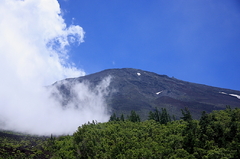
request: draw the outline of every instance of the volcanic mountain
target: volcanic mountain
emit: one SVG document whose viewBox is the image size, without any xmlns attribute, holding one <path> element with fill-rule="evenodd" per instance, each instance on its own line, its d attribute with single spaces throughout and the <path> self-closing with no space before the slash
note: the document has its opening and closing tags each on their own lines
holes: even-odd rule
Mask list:
<svg viewBox="0 0 240 159">
<path fill-rule="evenodd" d="M 117 115 L 124 114 L 129 114 L 131 110 L 135 110 L 140 115 L 142 119 L 147 119 L 148 113 L 156 108 L 160 109 L 162 108 L 166 108 L 170 115 L 174 115 L 178 119 L 182 116 L 181 109 L 188 108 L 195 119 L 198 119 L 203 111 L 210 112 L 214 110 L 219 110 L 224 109 L 228 106 L 240 108 L 240 91 L 233 90 L 215 87 L 183 81 L 175 78 L 171 78 L 165 75 L 161 75 L 151 72 L 129 68 L 124 68 L 122 69 L 110 69 L 78 78 L 71 78 L 64 80 L 66 82 L 57 82 L 53 85 L 64 95 L 63 105 L 72 98 L 70 92 L 70 83 L 77 82 L 88 82 L 92 88 L 96 87 L 103 79 L 109 76 L 111 77 L 111 82 L 109 88 L 111 93 L 106 96 L 106 101 L 112 114 L 114 111 Z"/>
</svg>

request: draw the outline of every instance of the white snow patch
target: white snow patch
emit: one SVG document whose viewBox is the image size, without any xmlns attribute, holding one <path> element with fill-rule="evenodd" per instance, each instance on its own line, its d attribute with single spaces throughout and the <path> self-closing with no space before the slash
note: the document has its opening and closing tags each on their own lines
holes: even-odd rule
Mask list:
<svg viewBox="0 0 240 159">
<path fill-rule="evenodd" d="M 156 94 L 158 95 L 164 91 L 159 91 L 161 92 L 157 92 Z"/>
<path fill-rule="evenodd" d="M 222 92 L 218 92 L 222 94 L 226 94 L 228 93 Z"/>
<path fill-rule="evenodd" d="M 232 94 L 228 94 L 230 95 L 238 98 L 239 99 L 240 99 L 240 95 Z"/>
<path fill-rule="evenodd" d="M 142 75 L 140 74 L 142 73 L 137 73 L 138 76 Z"/>
<path fill-rule="evenodd" d="M 232 94 L 228 94 L 224 92 L 219 92 L 219 93 L 228 95 L 233 96 L 239 99 L 240 99 L 240 95 Z"/>
</svg>

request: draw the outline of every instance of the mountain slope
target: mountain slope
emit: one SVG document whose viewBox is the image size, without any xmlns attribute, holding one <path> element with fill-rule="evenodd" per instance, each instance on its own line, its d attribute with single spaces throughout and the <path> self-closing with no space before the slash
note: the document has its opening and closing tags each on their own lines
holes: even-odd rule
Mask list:
<svg viewBox="0 0 240 159">
<path fill-rule="evenodd" d="M 112 78 L 109 88 L 110 90 L 114 90 L 111 94 L 107 96 L 107 102 L 112 111 L 118 114 L 124 113 L 128 114 L 132 110 L 137 111 L 143 119 L 146 119 L 150 110 L 165 107 L 170 114 L 174 114 L 178 119 L 181 115 L 181 109 L 188 107 L 194 118 L 199 118 L 202 111 L 210 112 L 213 110 L 217 110 L 224 109 L 228 105 L 240 108 L 240 91 L 237 91 L 228 89 L 213 87 L 205 85 L 188 82 L 169 77 L 165 75 L 160 75 L 150 72 L 137 69 L 127 68 L 121 69 L 110 69 L 82 77 L 76 78 L 66 79 L 66 83 L 59 83 L 54 84 L 65 97 L 64 101 L 72 100 L 69 91 L 69 85 L 65 85 L 68 83 L 88 81 L 93 88 L 102 81 L 101 80 L 110 75 Z"/>
</svg>

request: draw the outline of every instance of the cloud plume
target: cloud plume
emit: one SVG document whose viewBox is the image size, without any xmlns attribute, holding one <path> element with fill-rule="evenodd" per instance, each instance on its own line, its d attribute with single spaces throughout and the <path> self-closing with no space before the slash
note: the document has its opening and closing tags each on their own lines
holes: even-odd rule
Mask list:
<svg viewBox="0 0 240 159">
<path fill-rule="evenodd" d="M 62 17 L 60 7 L 57 0 L 2 0 L 0 3 L 0 57 L 0 72 L 1 76 L 0 87 L 0 128 L 3 129 L 13 130 L 35 134 L 44 135 L 56 134 L 56 135 L 73 133 L 81 124 L 90 120 L 106 121 L 108 117 L 105 110 L 104 93 L 98 93 L 106 90 L 110 80 L 103 82 L 100 92 L 90 90 L 88 85 L 84 84 L 74 84 L 73 91 L 79 93 L 77 97 L 77 104 L 85 105 L 80 108 L 74 108 L 70 106 L 68 109 L 62 109 L 61 104 L 50 97 L 52 91 L 46 90 L 44 86 L 49 85 L 56 81 L 69 77 L 76 77 L 85 75 L 84 71 L 77 68 L 68 58 L 68 50 L 72 43 L 79 43 L 83 42 L 84 32 L 80 26 L 76 25 L 67 26 Z M 83 102 L 87 98 L 89 102 Z M 97 104 L 93 102 L 97 100 Z M 100 107 L 102 111 L 99 111 Z"/>
</svg>

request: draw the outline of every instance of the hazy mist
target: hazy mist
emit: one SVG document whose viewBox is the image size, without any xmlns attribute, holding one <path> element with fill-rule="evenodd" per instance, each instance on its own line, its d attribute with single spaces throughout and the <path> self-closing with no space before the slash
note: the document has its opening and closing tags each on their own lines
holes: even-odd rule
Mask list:
<svg viewBox="0 0 240 159">
<path fill-rule="evenodd" d="M 101 122 L 107 121 L 109 117 L 107 113 L 107 109 L 104 98 L 108 92 L 107 88 L 110 82 L 111 77 L 108 77 L 99 84 L 94 90 L 90 90 L 88 84 L 84 83 L 74 83 L 71 90 L 75 96 L 74 100 L 70 102 L 64 109 L 60 102 L 52 98 L 52 93 L 58 94 L 57 90 L 53 88 L 49 90 L 45 88 L 56 81 L 71 77 L 76 77 L 85 75 L 84 71 L 77 68 L 68 58 L 68 54 L 72 43 L 80 44 L 83 40 L 84 36 L 84 31 L 80 26 L 76 25 L 67 26 L 62 18 L 60 7 L 57 0 L 2 0 L 0 3 L 0 59 L 0 72 L 1 76 L 0 87 L 0 129 L 11 130 L 41 135 L 48 135 L 53 134 L 57 135 L 66 134 L 71 134 L 82 124 L 94 120 Z"/>
</svg>

